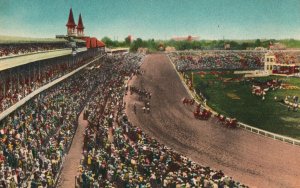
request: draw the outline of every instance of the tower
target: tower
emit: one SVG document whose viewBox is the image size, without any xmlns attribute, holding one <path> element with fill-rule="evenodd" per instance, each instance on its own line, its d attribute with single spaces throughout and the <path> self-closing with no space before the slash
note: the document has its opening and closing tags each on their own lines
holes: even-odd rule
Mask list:
<svg viewBox="0 0 300 188">
<path fill-rule="evenodd" d="M 72 8 L 70 8 L 70 11 L 68 21 L 66 25 L 67 29 L 67 35 L 70 36 L 75 36 L 76 34 L 76 30 L 75 32 L 76 28 L 76 24 L 75 24 L 73 15 Z"/>
<path fill-rule="evenodd" d="M 82 37 L 84 36 L 84 28 L 81 15 L 80 13 L 77 27 L 77 36 Z"/>
</svg>

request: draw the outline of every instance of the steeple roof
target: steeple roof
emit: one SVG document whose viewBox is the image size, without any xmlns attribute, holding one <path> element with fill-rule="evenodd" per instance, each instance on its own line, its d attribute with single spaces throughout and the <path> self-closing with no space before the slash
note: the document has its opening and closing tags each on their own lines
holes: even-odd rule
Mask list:
<svg viewBox="0 0 300 188">
<path fill-rule="evenodd" d="M 81 15 L 80 13 L 77 27 L 77 29 L 84 29 L 84 28 Z"/>
<path fill-rule="evenodd" d="M 72 13 L 72 8 L 70 8 L 70 11 L 68 21 L 66 25 L 68 27 L 75 27 L 76 25 L 74 21 L 73 12 Z"/>
</svg>

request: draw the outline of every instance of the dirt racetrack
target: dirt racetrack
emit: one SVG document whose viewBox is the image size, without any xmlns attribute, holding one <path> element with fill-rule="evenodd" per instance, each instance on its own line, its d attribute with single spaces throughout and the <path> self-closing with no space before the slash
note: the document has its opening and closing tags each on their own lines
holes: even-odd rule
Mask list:
<svg viewBox="0 0 300 188">
<path fill-rule="evenodd" d="M 139 126 L 148 134 L 154 137 L 162 143 L 189 157 L 196 162 L 205 166 L 209 166 L 214 169 L 224 171 L 226 175 L 233 177 L 234 179 L 252 187 L 300 187 L 300 147 L 284 143 L 261 136 L 239 129 L 229 129 L 215 123 L 215 120 L 203 121 L 194 119 L 191 107 L 184 106 L 181 102 L 182 97 L 188 97 L 188 94 L 167 56 L 164 54 L 153 54 L 147 56 L 141 68 L 146 71 L 142 76 L 134 77 L 129 84 L 152 91 L 151 106 L 151 114 L 144 114 L 142 110 L 142 103 L 136 94 L 131 95 L 129 94 L 125 97 L 127 103 L 126 110 L 130 121 L 135 125 Z M 136 102 L 137 107 L 137 115 L 133 111 L 133 103 Z"/>
</svg>

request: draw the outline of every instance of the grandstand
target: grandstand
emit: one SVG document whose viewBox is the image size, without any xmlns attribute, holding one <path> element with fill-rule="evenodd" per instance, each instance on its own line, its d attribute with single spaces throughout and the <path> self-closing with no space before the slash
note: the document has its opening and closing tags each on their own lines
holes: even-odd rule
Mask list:
<svg viewBox="0 0 300 188">
<path fill-rule="evenodd" d="M 40 52 L 51 51 L 59 49 L 64 49 L 68 48 L 68 44 L 67 46 L 68 41 L 64 39 L 38 38 L 13 37 L 11 36 L 0 36 L 0 59 L 6 58 L 7 57 L 18 56 L 22 55 L 35 53 Z"/>
</svg>

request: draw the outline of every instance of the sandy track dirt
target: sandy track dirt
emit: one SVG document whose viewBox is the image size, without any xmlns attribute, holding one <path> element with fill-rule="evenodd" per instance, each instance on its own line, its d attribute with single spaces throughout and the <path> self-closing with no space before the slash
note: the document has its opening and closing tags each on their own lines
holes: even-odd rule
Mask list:
<svg viewBox="0 0 300 188">
<path fill-rule="evenodd" d="M 209 166 L 214 169 L 223 171 L 234 179 L 252 187 L 300 187 L 300 147 L 267 138 L 239 129 L 229 129 L 217 124 L 215 120 L 203 121 L 194 119 L 192 112 L 194 108 L 185 106 L 181 103 L 181 98 L 189 96 L 177 74 L 168 58 L 165 54 L 153 54 L 146 57 L 141 68 L 146 71 L 144 75 L 133 78 L 129 84 L 152 91 L 151 106 L 151 114 L 144 114 L 142 111 L 142 103 L 136 94 L 126 96 L 126 111 L 132 123 L 140 127 L 148 134 L 154 137 L 162 143 L 173 148 L 180 153 L 189 157 L 196 162 L 205 166 Z M 136 101 L 137 108 L 136 116 L 133 111 L 133 105 Z"/>
</svg>

